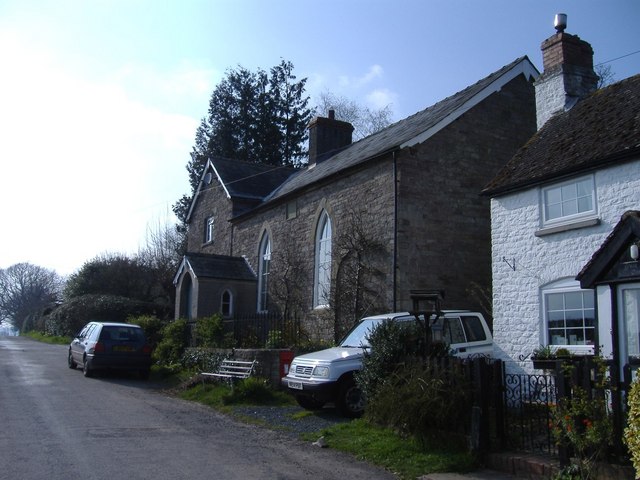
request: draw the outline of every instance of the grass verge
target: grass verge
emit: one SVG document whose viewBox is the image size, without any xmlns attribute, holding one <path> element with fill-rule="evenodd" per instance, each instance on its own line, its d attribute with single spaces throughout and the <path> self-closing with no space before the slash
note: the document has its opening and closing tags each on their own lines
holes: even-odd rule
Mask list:
<svg viewBox="0 0 640 480">
<path fill-rule="evenodd" d="M 473 455 L 467 452 L 454 449 L 427 449 L 412 438 L 404 437 L 389 429 L 376 426 L 362 418 L 348 422 L 340 423 L 320 431 L 302 435 L 303 440 L 314 442 L 322 435 L 328 447 L 351 454 L 357 458 L 382 467 L 392 472 L 402 479 L 412 479 L 429 473 L 442 472 L 469 472 L 477 466 Z M 288 406 L 295 403 L 289 394 L 271 389 L 260 379 L 250 379 L 237 383 L 233 389 L 227 385 L 221 384 L 199 383 L 179 393 L 180 398 L 201 403 L 228 414 L 232 414 L 232 405 L 255 405 Z M 302 411 L 293 415 L 294 419 L 303 420 L 314 412 Z M 253 421 L 240 417 L 241 421 Z"/>
<path fill-rule="evenodd" d="M 33 331 L 21 334 L 24 336 L 44 343 L 63 345 L 69 345 L 72 339 L 73 338 L 64 336 L 57 336 L 49 335 L 39 332 Z"/>
<path fill-rule="evenodd" d="M 358 419 L 350 422 L 338 424 L 322 431 L 318 434 L 303 434 L 303 439 L 310 441 L 316 441 L 319 435 L 323 436 L 327 446 L 351 454 L 355 457 L 385 468 L 403 479 L 414 479 L 424 474 L 439 472 L 466 472 L 471 471 L 477 466 L 473 456 L 466 451 L 448 450 L 426 450 L 415 440 L 401 436 L 392 430 L 374 425 L 363 419 Z"/>
</svg>

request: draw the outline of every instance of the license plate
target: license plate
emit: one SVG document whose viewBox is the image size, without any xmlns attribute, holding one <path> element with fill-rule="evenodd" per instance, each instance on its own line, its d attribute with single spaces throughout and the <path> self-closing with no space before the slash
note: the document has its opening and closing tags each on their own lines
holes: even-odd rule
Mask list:
<svg viewBox="0 0 640 480">
<path fill-rule="evenodd" d="M 132 352 L 135 350 L 134 347 L 126 345 L 121 345 L 119 346 L 115 346 L 113 347 L 113 351 L 122 352 Z"/>
<path fill-rule="evenodd" d="M 302 383 L 300 382 L 288 381 L 288 387 L 292 389 L 301 390 L 303 389 Z"/>
</svg>

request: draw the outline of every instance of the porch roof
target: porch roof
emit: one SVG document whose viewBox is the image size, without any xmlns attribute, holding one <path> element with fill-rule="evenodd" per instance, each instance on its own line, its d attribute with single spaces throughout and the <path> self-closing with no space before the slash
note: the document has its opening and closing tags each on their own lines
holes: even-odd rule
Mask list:
<svg viewBox="0 0 640 480">
<path fill-rule="evenodd" d="M 626 268 L 622 270 L 627 280 L 632 280 L 640 275 L 640 266 L 637 262 L 625 262 L 626 258 L 630 244 L 640 239 L 640 211 L 631 210 L 624 213 L 616 226 L 576 277 L 576 280 L 580 281 L 581 288 L 593 288 L 600 283 L 609 283 L 612 279 L 610 274 L 615 265 L 622 259 Z"/>
</svg>

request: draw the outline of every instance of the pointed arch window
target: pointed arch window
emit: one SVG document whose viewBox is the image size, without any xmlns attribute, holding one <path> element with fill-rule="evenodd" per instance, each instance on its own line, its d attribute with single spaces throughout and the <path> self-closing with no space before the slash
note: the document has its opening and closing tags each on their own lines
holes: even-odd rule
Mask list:
<svg viewBox="0 0 640 480">
<path fill-rule="evenodd" d="M 314 307 L 324 306 L 329 305 L 331 280 L 332 232 L 331 220 L 325 210 L 320 217 L 316 231 L 315 258 L 314 291 Z"/>
<path fill-rule="evenodd" d="M 259 256 L 259 271 L 258 294 L 258 311 L 262 312 L 268 310 L 268 286 L 271 255 L 271 244 L 270 239 L 267 233 L 265 233 L 262 238 L 260 245 Z"/>
<path fill-rule="evenodd" d="M 227 289 L 222 293 L 221 300 L 221 310 L 222 316 L 227 318 L 233 316 L 233 297 L 231 291 Z"/>
</svg>

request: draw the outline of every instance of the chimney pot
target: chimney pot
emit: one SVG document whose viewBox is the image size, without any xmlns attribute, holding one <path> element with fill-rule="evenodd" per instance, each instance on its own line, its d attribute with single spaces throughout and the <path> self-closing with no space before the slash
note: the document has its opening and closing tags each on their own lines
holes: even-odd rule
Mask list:
<svg viewBox="0 0 640 480">
<path fill-rule="evenodd" d="M 578 101 L 596 90 L 598 77 L 593 70 L 593 50 L 590 44 L 582 40 L 578 36 L 565 33 L 566 23 L 566 14 L 557 14 L 555 21 L 556 33 L 544 41 L 541 46 L 544 71 L 535 83 L 536 91 L 537 123 L 539 129 L 552 116 L 560 112 L 568 110 Z"/>
<path fill-rule="evenodd" d="M 558 33 L 563 33 L 567 26 L 567 15 L 563 13 L 559 13 L 555 15 L 554 23 L 554 27 Z"/>
<path fill-rule="evenodd" d="M 333 109 L 329 109 L 328 114 L 328 118 L 332 120 L 336 119 L 335 118 L 335 110 Z"/>
</svg>

